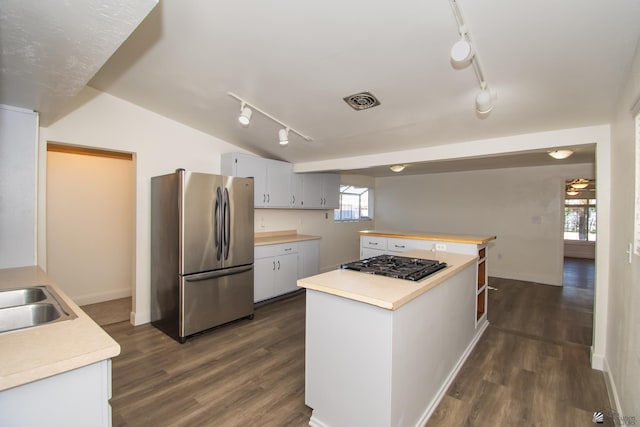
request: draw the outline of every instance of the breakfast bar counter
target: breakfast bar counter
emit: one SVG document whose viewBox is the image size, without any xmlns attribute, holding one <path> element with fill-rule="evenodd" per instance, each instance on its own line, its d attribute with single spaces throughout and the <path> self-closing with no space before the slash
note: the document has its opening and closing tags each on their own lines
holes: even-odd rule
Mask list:
<svg viewBox="0 0 640 427">
<path fill-rule="evenodd" d="M 477 256 L 420 250 L 414 250 L 397 255 L 415 258 L 434 259 L 447 262 L 448 267 L 416 282 L 355 271 L 339 270 L 300 279 L 297 285 L 306 289 L 305 384 L 305 403 L 314 410 L 308 425 L 319 427 L 336 427 L 365 425 L 369 427 L 421 427 L 426 423 L 487 326 L 486 316 L 476 321 Z"/>
</svg>

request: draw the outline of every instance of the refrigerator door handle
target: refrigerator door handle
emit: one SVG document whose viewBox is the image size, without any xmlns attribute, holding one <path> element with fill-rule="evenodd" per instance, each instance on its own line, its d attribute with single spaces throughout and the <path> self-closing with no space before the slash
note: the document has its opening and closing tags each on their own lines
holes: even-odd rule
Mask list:
<svg viewBox="0 0 640 427">
<path fill-rule="evenodd" d="M 223 213 L 222 214 L 223 206 L 222 193 L 219 187 L 216 190 L 216 197 L 214 213 L 214 231 L 216 251 L 216 256 L 217 260 L 220 260 L 222 256 L 223 246 L 222 225 Z"/>
<path fill-rule="evenodd" d="M 189 282 L 202 281 L 221 277 L 240 273 L 248 271 L 253 269 L 253 265 L 243 266 L 230 268 L 226 269 L 194 274 L 188 276 L 184 276 L 184 279 Z"/>
<path fill-rule="evenodd" d="M 223 220 L 224 234 L 223 238 L 224 246 L 224 259 L 228 259 L 230 249 L 231 241 L 230 243 L 231 235 L 231 211 L 229 193 L 226 187 L 223 194 Z"/>
</svg>

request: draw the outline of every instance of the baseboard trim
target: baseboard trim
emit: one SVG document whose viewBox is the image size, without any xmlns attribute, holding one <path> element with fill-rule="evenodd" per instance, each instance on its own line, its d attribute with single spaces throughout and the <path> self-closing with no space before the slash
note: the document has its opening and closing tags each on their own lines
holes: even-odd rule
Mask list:
<svg viewBox="0 0 640 427">
<path fill-rule="evenodd" d="M 606 362 L 604 356 L 600 354 L 595 353 L 594 351 L 594 347 L 592 345 L 590 349 L 591 368 L 594 369 L 602 371 L 606 370 L 605 369 L 605 364 Z"/>
<path fill-rule="evenodd" d="M 101 292 L 76 296 L 70 296 L 75 303 L 80 306 L 104 302 L 116 299 L 132 297 L 131 288 L 120 288 L 122 289 L 117 289 Z"/>
<path fill-rule="evenodd" d="M 444 382 L 416 425 L 416 427 L 420 427 L 425 425 L 444 397 L 447 391 L 454 381 L 459 372 L 477 344 L 489 325 L 489 321 L 485 321 L 480 327 L 476 334 L 448 376 L 445 382 Z"/>
<path fill-rule="evenodd" d="M 610 403 L 612 407 L 619 416 L 622 416 L 623 414 L 615 382 L 611 373 L 611 370 L 606 357 L 603 361 L 604 369 L 603 368 L 606 388 Z"/>
</svg>

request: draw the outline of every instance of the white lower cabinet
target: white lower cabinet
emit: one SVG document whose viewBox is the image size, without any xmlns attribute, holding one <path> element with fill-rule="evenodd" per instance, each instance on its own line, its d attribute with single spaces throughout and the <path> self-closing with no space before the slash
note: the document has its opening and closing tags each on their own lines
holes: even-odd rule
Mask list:
<svg viewBox="0 0 640 427">
<path fill-rule="evenodd" d="M 7 427 L 40 426 L 84 426 L 107 427 L 111 426 L 111 408 L 109 402 L 111 395 L 111 360 L 108 359 L 9 389 L 0 392 L 0 426 Z"/>
<path fill-rule="evenodd" d="M 318 274 L 319 270 L 319 239 L 314 239 L 289 243 L 256 246 L 254 253 L 254 302 L 259 302 L 298 290 L 297 279 Z"/>
<path fill-rule="evenodd" d="M 259 246 L 255 247 L 254 258 L 254 302 L 262 301 L 293 291 L 297 290 L 298 266 L 298 242 L 292 243 Z"/>
<path fill-rule="evenodd" d="M 307 277 L 315 275 L 319 273 L 319 240 L 314 240 L 302 241 L 298 243 L 299 247 L 299 254 L 298 277 L 299 278 Z"/>
</svg>

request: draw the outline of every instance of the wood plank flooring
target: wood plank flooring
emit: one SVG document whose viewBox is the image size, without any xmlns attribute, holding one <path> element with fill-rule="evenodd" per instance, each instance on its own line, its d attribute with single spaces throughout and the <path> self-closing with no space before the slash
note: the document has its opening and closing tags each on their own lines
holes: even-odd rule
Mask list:
<svg viewBox="0 0 640 427">
<path fill-rule="evenodd" d="M 254 321 L 244 320 L 199 336 L 180 345 L 150 325 L 133 327 L 126 321 L 104 327 L 122 346 L 122 354 L 113 360 L 113 426 L 120 426 L 289 426 L 307 426 L 311 411 L 304 403 L 304 293 L 257 308 Z M 593 300 L 587 295 L 594 290 L 580 281 L 580 286 L 552 287 L 530 283 L 491 278 L 490 285 L 499 289 L 489 293 L 489 319 L 491 324 L 430 420 L 426 427 L 455 426 L 589 426 L 594 410 L 611 413 L 602 373 L 589 368 L 590 322 Z M 609 416 L 604 425 L 613 425 Z"/>
</svg>

